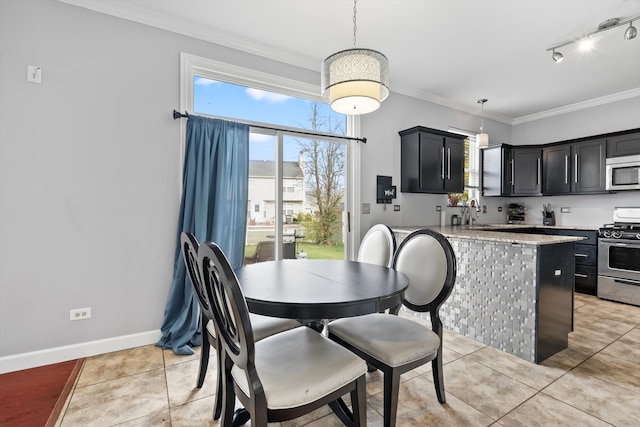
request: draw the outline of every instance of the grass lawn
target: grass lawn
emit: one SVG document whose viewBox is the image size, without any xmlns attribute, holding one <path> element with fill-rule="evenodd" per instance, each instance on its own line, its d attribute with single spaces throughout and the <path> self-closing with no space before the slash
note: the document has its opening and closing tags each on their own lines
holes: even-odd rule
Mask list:
<svg viewBox="0 0 640 427">
<path fill-rule="evenodd" d="M 344 259 L 344 246 L 342 243 L 330 246 L 323 246 L 312 243 L 304 242 L 297 242 L 297 252 L 304 251 L 307 255 L 307 259 Z M 255 253 L 256 245 L 247 245 L 245 248 L 245 255 L 251 255 Z"/>
</svg>

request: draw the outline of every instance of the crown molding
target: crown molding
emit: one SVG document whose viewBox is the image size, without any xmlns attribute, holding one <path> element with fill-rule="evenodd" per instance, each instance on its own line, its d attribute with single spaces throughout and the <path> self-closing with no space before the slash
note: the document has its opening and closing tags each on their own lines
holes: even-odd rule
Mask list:
<svg viewBox="0 0 640 427">
<path fill-rule="evenodd" d="M 513 119 L 512 125 L 516 125 L 565 114 L 611 103 L 640 96 L 640 87 L 626 91 L 572 104 L 557 108 Z"/>
</svg>

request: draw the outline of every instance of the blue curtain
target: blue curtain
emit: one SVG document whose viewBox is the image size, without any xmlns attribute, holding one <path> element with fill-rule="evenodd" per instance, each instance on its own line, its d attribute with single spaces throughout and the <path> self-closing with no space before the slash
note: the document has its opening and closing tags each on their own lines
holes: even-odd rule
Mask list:
<svg viewBox="0 0 640 427">
<path fill-rule="evenodd" d="M 249 125 L 196 116 L 189 116 L 187 124 L 182 197 L 177 230 L 173 280 L 165 310 L 163 324 L 161 328 L 162 337 L 156 345 L 165 348 L 172 348 L 176 354 L 193 354 L 192 346 L 200 345 L 202 336 L 199 327 L 199 307 L 184 265 L 180 244 L 180 234 L 184 231 L 193 232 L 199 242 L 215 241 L 225 253 L 234 269 L 242 267 L 244 250 L 248 196 L 249 140 Z"/>
</svg>

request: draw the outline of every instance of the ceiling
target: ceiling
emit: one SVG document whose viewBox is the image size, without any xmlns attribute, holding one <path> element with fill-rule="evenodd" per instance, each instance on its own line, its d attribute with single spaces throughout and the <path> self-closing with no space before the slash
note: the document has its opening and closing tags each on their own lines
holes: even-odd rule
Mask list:
<svg viewBox="0 0 640 427">
<path fill-rule="evenodd" d="M 579 52 L 575 43 L 559 49 L 566 57 L 562 63 L 555 63 L 546 49 L 595 30 L 601 22 L 611 18 L 623 20 L 640 15 L 640 0 L 360 0 L 357 4 L 357 46 L 381 51 L 388 57 L 390 64 L 390 91 L 400 93 L 476 114 L 482 113 L 477 99 L 488 98 L 483 115 L 509 124 L 515 124 L 616 100 L 640 96 L 640 36 L 627 42 L 623 37 L 627 24 L 592 36 L 596 41 L 595 49 L 587 53 Z M 187 35 L 309 69 L 319 71 L 322 60 L 337 51 L 353 47 L 353 1 L 346 0 L 60 0 L 73 4 Z M 640 29 L 640 19 L 633 24 Z"/>
</svg>

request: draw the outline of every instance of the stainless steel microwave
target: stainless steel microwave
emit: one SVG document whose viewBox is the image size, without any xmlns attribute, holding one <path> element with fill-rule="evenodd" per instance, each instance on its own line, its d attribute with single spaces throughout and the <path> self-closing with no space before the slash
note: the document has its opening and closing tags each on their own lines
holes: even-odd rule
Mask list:
<svg viewBox="0 0 640 427">
<path fill-rule="evenodd" d="M 606 190 L 640 190 L 640 155 L 634 155 L 632 156 L 628 156 L 609 158 L 606 159 Z"/>
</svg>

